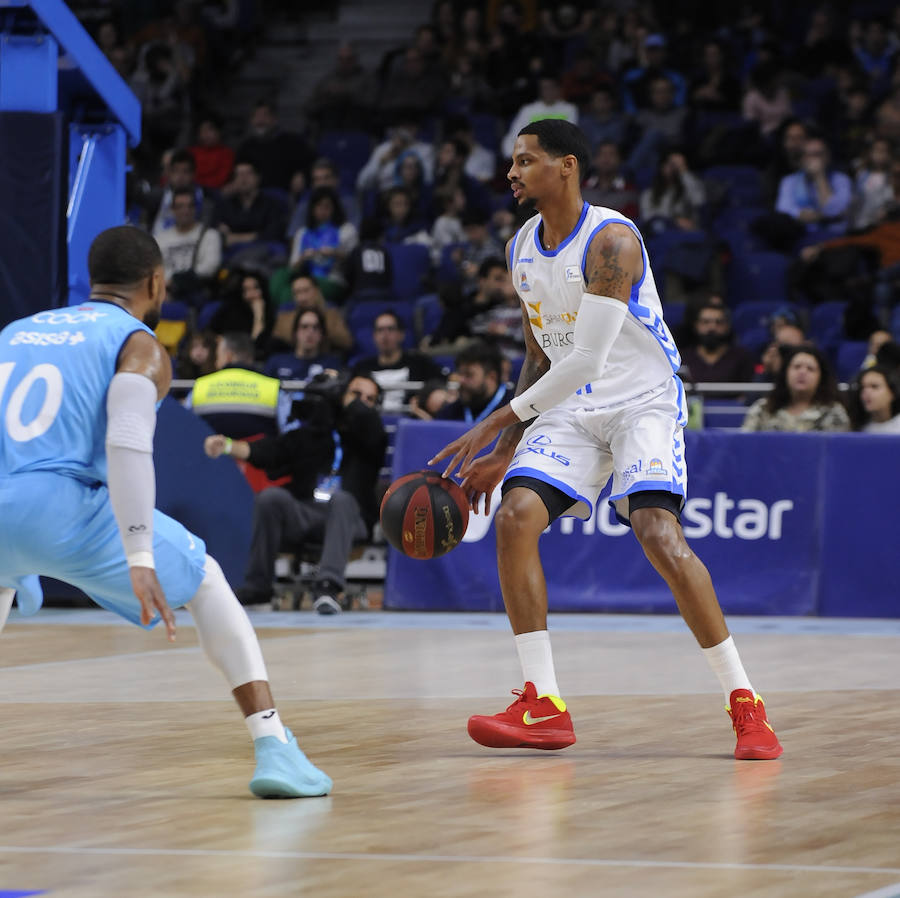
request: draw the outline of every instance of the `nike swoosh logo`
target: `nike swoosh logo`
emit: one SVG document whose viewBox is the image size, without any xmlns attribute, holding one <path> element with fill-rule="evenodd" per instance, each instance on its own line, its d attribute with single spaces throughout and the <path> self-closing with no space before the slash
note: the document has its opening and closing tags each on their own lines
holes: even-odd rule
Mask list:
<svg viewBox="0 0 900 898">
<path fill-rule="evenodd" d="M 561 716 L 561 714 L 557 714 L 539 717 L 536 718 L 532 716 L 530 711 L 526 711 L 523 716 L 523 722 L 527 725 L 532 725 L 552 719 Z"/>
<path fill-rule="evenodd" d="M 275 710 L 273 710 L 266 714 L 263 714 L 263 719 L 269 719 L 273 717 L 275 713 Z"/>
</svg>

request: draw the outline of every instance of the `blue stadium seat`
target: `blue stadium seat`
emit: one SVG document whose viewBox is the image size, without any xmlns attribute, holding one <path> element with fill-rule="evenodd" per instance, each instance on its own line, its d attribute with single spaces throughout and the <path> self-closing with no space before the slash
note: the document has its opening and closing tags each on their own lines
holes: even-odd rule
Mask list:
<svg viewBox="0 0 900 898">
<path fill-rule="evenodd" d="M 673 302 L 663 304 L 663 317 L 670 330 L 680 327 L 684 320 L 686 309 L 686 303 L 677 303 Z"/>
<path fill-rule="evenodd" d="M 900 304 L 894 308 L 891 317 L 889 329 L 895 342 L 900 342 Z"/>
<path fill-rule="evenodd" d="M 446 245 L 442 250 L 436 274 L 437 279 L 439 283 L 449 282 L 454 283 L 459 282 L 462 278 L 462 273 L 454 259 L 454 254 L 463 244 L 457 243 Z"/>
<path fill-rule="evenodd" d="M 403 322 L 405 330 L 404 348 L 413 348 L 415 341 L 413 322 L 413 308 L 411 304 L 394 300 L 364 301 L 354 303 L 345 309 L 345 315 L 348 327 L 354 338 L 354 351 L 357 356 L 374 355 L 375 349 L 372 333 L 373 324 L 376 317 L 386 311 L 396 312 Z"/>
<path fill-rule="evenodd" d="M 734 255 L 744 255 L 754 252 L 765 251 L 767 247 L 764 241 L 751 230 L 753 222 L 768 211 L 765 207 L 751 205 L 749 206 L 726 206 L 717 213 L 711 224 L 711 232 L 722 241 L 726 242 Z"/>
<path fill-rule="evenodd" d="M 734 257 L 727 275 L 729 301 L 732 306 L 751 301 L 774 301 L 783 304 L 787 299 L 787 273 L 791 261 L 787 256 L 773 252 L 754 252 Z"/>
<path fill-rule="evenodd" d="M 657 234 L 644 235 L 644 241 L 650 259 L 650 263 L 657 278 L 657 285 L 661 287 L 661 276 L 662 272 L 671 268 L 671 260 L 675 251 L 681 249 L 694 247 L 699 249 L 708 248 L 710 244 L 710 239 L 706 233 L 699 231 L 683 231 L 675 229 L 663 231 Z"/>
<path fill-rule="evenodd" d="M 167 300 L 163 302 L 160 312 L 160 317 L 162 320 L 175 321 L 187 321 L 190 315 L 190 306 L 183 302 L 175 300 Z"/>
<path fill-rule="evenodd" d="M 770 329 L 766 326 L 759 326 L 746 329 L 743 333 L 737 335 L 737 339 L 738 343 L 755 356 L 759 356 L 771 339 L 771 334 Z"/>
<path fill-rule="evenodd" d="M 838 380 L 843 382 L 852 380 L 859 371 L 868 351 L 868 341 L 843 341 L 838 346 L 836 356 L 836 371 Z"/>
<path fill-rule="evenodd" d="M 704 397 L 703 404 L 705 429 L 713 428 L 740 429 L 745 417 L 747 409 L 736 399 L 715 399 Z"/>
<path fill-rule="evenodd" d="M 777 301 L 768 300 L 761 300 L 741 303 L 732 309 L 732 323 L 734 331 L 739 337 L 746 332 L 761 327 L 767 327 L 771 318 L 776 311 L 785 306 L 785 304 Z"/>
<path fill-rule="evenodd" d="M 421 340 L 424 336 L 433 334 L 440 323 L 444 313 L 444 309 L 438 294 L 427 294 L 416 299 L 414 305 L 414 319 L 416 339 Z"/>
<path fill-rule="evenodd" d="M 840 301 L 820 303 L 812 308 L 810 318 L 810 336 L 823 350 L 834 346 L 841 341 L 843 330 L 843 323 L 846 304 Z"/>
<path fill-rule="evenodd" d="M 445 374 L 449 374 L 455 370 L 455 354 L 436 354 L 431 356 L 435 363 L 441 367 Z"/>
<path fill-rule="evenodd" d="M 469 119 L 472 129 L 472 133 L 477 143 L 491 151 L 495 151 L 505 130 L 499 118 L 491 113 L 480 113 L 471 115 Z"/>
<path fill-rule="evenodd" d="M 429 248 L 419 244 L 399 244 L 386 244 L 386 248 L 392 259 L 393 271 L 392 290 L 399 299 L 411 301 L 427 292 L 431 265 Z"/>
<path fill-rule="evenodd" d="M 726 189 L 727 204 L 734 206 L 762 205 L 764 200 L 763 186 L 760 172 L 755 166 L 741 165 L 720 165 L 710 167 L 703 172 L 704 181 L 722 183 Z"/>
<path fill-rule="evenodd" d="M 207 303 L 201 308 L 198 314 L 196 325 L 197 329 L 201 331 L 207 329 L 212 319 L 223 303 L 221 300 L 215 300 Z"/>
<path fill-rule="evenodd" d="M 357 175 L 369 158 L 372 148 L 371 139 L 368 133 L 360 131 L 341 131 L 337 132 L 325 132 L 320 136 L 317 146 L 318 154 L 334 161 L 340 173 L 340 189 L 353 191 L 355 187 Z"/>
</svg>

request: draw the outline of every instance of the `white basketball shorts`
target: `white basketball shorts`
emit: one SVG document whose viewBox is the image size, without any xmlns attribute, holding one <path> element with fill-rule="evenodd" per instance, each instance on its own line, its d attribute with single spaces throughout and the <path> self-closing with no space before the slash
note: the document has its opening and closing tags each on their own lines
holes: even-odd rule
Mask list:
<svg viewBox="0 0 900 898">
<path fill-rule="evenodd" d="M 600 493 L 612 476 L 610 500 L 622 522 L 629 522 L 628 495 L 639 491 L 660 490 L 686 497 L 687 469 L 684 454 L 683 428 L 688 418 L 683 385 L 677 376 L 661 385 L 624 402 L 600 408 L 555 408 L 539 416 L 523 435 L 503 481 L 520 476 L 534 478 L 551 484 L 573 499 L 573 504 L 564 514 L 587 520 L 593 512 Z"/>
</svg>

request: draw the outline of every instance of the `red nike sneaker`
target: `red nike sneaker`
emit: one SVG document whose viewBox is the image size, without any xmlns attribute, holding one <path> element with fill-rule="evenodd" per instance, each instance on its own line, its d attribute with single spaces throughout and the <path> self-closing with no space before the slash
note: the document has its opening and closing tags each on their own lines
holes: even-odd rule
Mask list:
<svg viewBox="0 0 900 898">
<path fill-rule="evenodd" d="M 775 759 L 784 752 L 767 718 L 762 696 L 755 695 L 745 688 L 732 691 L 729 700 L 729 705 L 726 709 L 732 720 L 734 731 L 737 737 L 737 743 L 734 755 L 736 759 L 745 760 Z"/>
<path fill-rule="evenodd" d="M 534 684 L 526 682 L 523 690 L 513 690 L 516 699 L 505 711 L 492 716 L 473 715 L 468 722 L 468 733 L 473 740 L 482 745 L 495 748 L 533 748 L 549 750 L 560 749 L 573 744 L 576 740 L 570 715 L 563 700 L 556 696 L 546 695 L 538 697 Z"/>
</svg>

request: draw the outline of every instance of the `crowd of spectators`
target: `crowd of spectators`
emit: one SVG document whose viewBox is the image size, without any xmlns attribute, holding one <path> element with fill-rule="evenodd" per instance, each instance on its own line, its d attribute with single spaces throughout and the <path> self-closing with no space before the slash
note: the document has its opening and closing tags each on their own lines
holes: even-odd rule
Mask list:
<svg viewBox="0 0 900 898">
<path fill-rule="evenodd" d="M 504 174 L 518 128 L 541 117 L 563 118 L 580 125 L 592 145 L 592 166 L 582 177 L 585 199 L 634 218 L 643 233 L 665 310 L 682 352 L 686 382 L 771 383 L 764 398 L 736 385 L 730 399 L 748 405 L 744 429 L 898 431 L 900 286 L 900 7 L 886 2 L 709 4 L 699 15 L 695 4 L 436 0 L 424 22 L 369 68 L 349 41 L 337 46 L 331 70 L 311 87 L 302 126 L 284 127 L 274 96 L 259 97 L 236 134 L 226 128 L 221 105 L 263 23 L 257 3 L 178 0 L 163 18 L 108 15 L 119 6 L 101 3 L 102 16 L 82 12 L 103 51 L 142 101 L 144 141 L 133 153 L 129 220 L 152 231 L 163 252 L 169 295 L 160 336 L 172 353 L 176 378 L 200 379 L 191 400 L 200 414 L 224 370 L 242 390 L 256 389 L 257 432 L 273 439 L 291 430 L 291 410 L 303 396 L 291 385 L 273 402 L 269 383 L 375 380 L 381 415 L 476 421 L 510 396 L 523 353 L 521 308 L 506 271 L 504 245 L 529 213 L 513 203 Z M 230 424 L 214 421 L 224 440 L 247 437 L 247 421 Z M 837 379 L 852 385 L 839 395 Z"/>
<path fill-rule="evenodd" d="M 523 124 L 549 115 L 579 123 L 593 146 L 592 168 L 582 178 L 585 198 L 635 218 L 644 234 L 669 322 L 677 328 L 689 382 L 775 382 L 783 372 L 785 350 L 800 343 L 821 350 L 822 360 L 846 381 L 877 360 L 863 345 L 873 333 L 897 334 L 900 268 L 900 6 L 879 2 L 785 6 L 771 2 L 705 10 L 705 23 L 690 19 L 691 4 L 436 0 L 426 21 L 368 68 L 348 41 L 337 46 L 333 66 L 310 90 L 301 127 L 283 127 L 274 97 L 263 97 L 248 110 L 241 133 L 225 132 L 221 100 L 266 24 L 259 3 L 176 0 L 161 15 L 148 6 L 125 15 L 122 3 L 73 4 L 110 61 L 143 103 L 143 141 L 134 152 L 129 217 L 152 231 L 163 251 L 170 300 L 162 336 L 173 353 L 177 376 L 189 379 L 214 367 L 216 336 L 246 333 L 259 371 L 283 380 L 372 369 L 385 387 L 385 410 L 426 416 L 442 394 L 456 403 L 457 355 L 469 348 L 498 354 L 504 379 L 515 375 L 522 351 L 520 306 L 505 273 L 503 247 L 523 218 L 506 189 L 505 164 L 515 135 Z M 399 382 L 443 382 L 448 394 L 432 388 L 429 404 L 396 387 Z M 791 320 L 776 321 L 775 306 Z"/>
</svg>

